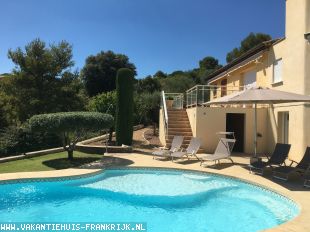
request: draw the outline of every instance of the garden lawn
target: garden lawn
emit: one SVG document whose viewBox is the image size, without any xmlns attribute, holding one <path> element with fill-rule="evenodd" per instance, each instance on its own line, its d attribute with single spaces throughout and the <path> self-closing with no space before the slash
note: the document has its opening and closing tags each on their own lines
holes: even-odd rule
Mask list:
<svg viewBox="0 0 310 232">
<path fill-rule="evenodd" d="M 102 158 L 104 156 L 101 154 L 88 154 L 76 151 L 74 151 L 74 159 L 71 161 L 67 159 L 67 152 L 63 152 L 51 154 L 19 160 L 2 163 L 0 163 L 0 173 L 22 172 L 33 171 L 39 171 L 56 170 L 70 168 L 79 167 L 80 165 L 93 162 Z"/>
</svg>

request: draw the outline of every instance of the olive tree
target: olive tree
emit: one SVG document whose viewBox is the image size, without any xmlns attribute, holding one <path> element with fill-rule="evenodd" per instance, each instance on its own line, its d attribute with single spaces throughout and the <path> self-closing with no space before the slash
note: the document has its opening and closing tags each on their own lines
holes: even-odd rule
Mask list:
<svg viewBox="0 0 310 232">
<path fill-rule="evenodd" d="M 61 137 L 63 141 L 63 145 L 64 149 L 68 152 L 68 159 L 73 160 L 73 152 L 75 149 L 76 143 L 88 132 L 93 132 L 102 130 L 110 128 L 113 124 L 114 120 L 111 115 L 97 112 L 59 112 L 61 113 L 42 114 L 31 117 L 28 121 L 29 126 L 32 131 L 45 131 L 52 132 L 57 134 Z"/>
<path fill-rule="evenodd" d="M 89 101 L 87 108 L 90 111 L 105 113 L 108 113 L 115 117 L 116 109 L 116 91 L 110 91 L 112 92 L 107 92 L 99 94 L 94 97 L 92 97 Z M 113 141 L 112 140 L 114 128 L 114 126 L 112 126 L 109 131 L 109 142 Z"/>
</svg>

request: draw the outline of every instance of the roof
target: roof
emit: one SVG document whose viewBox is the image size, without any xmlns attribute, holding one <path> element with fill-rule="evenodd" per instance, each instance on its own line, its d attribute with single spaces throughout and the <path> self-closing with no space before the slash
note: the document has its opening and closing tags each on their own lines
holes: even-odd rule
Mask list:
<svg viewBox="0 0 310 232">
<path fill-rule="evenodd" d="M 235 66 L 236 66 L 242 62 L 255 55 L 259 53 L 268 49 L 274 45 L 280 42 L 286 38 L 279 38 L 277 39 L 271 40 L 263 42 L 246 52 L 239 57 L 235 59 L 231 62 L 219 69 L 212 73 L 208 76 L 208 82 L 209 82 L 216 78 L 217 76 Z"/>
</svg>

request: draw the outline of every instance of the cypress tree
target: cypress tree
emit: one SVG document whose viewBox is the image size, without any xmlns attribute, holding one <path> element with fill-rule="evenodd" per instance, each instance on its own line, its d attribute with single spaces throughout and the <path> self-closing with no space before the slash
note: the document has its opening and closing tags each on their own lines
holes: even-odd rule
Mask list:
<svg viewBox="0 0 310 232">
<path fill-rule="evenodd" d="M 132 70 L 126 68 L 122 68 L 118 70 L 116 80 L 116 123 L 115 127 L 116 135 L 116 142 L 118 146 L 123 144 L 128 145 L 132 145 L 133 125 L 133 84 L 134 74 Z"/>
</svg>

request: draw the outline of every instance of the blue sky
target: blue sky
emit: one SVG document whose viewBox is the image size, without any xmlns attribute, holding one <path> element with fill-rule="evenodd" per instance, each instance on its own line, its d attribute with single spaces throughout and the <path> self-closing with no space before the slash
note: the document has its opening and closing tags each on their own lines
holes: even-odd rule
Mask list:
<svg viewBox="0 0 310 232">
<path fill-rule="evenodd" d="M 15 65 L 7 58 L 7 52 L 9 48 L 23 47 L 35 38 L 40 38 L 47 43 L 59 42 L 61 40 L 66 40 L 73 45 L 73 51 L 75 67 L 81 69 L 85 62 L 86 57 L 101 51 L 111 50 L 118 53 L 126 54 L 132 62 L 136 65 L 139 79 L 160 70 L 169 73 L 176 70 L 187 70 L 198 67 L 198 63 L 203 57 L 211 55 L 219 59 L 221 63 L 225 64 L 226 53 L 240 44 L 241 40 L 251 32 L 261 32 L 270 34 L 274 38 L 283 37 L 285 32 L 285 0 L 133 0 L 0 0 L 1 17 L 0 26 L 0 73 L 10 72 Z"/>
</svg>

